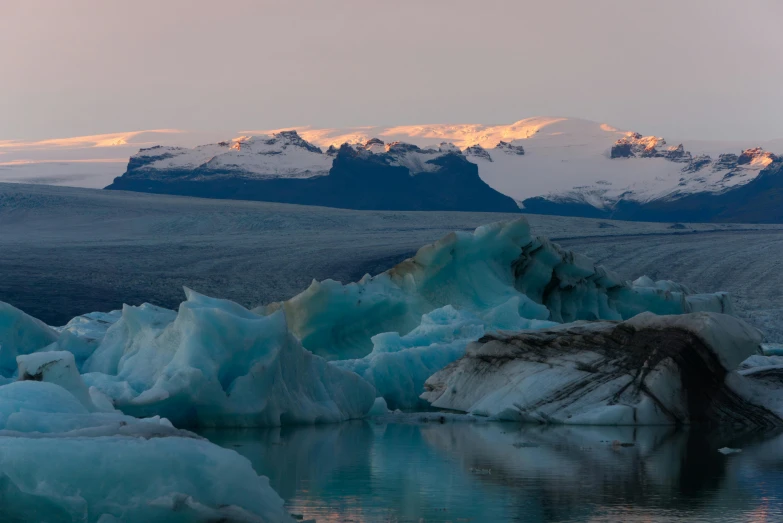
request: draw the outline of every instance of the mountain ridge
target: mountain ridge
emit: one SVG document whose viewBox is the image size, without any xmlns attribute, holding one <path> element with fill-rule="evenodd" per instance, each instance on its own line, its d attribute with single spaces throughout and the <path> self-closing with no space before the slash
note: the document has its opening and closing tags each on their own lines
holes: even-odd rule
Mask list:
<svg viewBox="0 0 783 523">
<path fill-rule="evenodd" d="M 405 167 L 411 177 L 440 172 L 442 186 L 402 182 L 410 190 L 447 191 L 439 197 L 434 196 L 409 198 L 420 210 L 439 209 L 450 199 L 450 211 L 477 207 L 455 183 L 466 183 L 468 187 L 480 187 L 479 181 L 464 178 L 466 166 L 451 162 L 444 166 L 432 161 L 445 154 L 455 154 L 476 167 L 480 181 L 496 191 L 514 199 L 524 212 L 624 219 L 680 221 L 683 214 L 700 221 L 735 220 L 731 207 L 743 204 L 726 196 L 760 177 L 777 173 L 779 156 L 760 146 L 747 143 L 672 142 L 672 146 L 662 137 L 620 130 L 607 124 L 570 118 L 537 117 L 520 120 L 510 125 L 448 124 L 337 129 L 290 128 L 254 132 L 231 140 L 193 148 L 156 147 L 143 149 L 130 158 L 126 172 L 108 187 L 153 192 L 182 190 L 191 195 L 256 199 L 294 203 L 328 202 L 329 207 L 366 208 L 367 203 L 343 198 L 307 195 L 296 196 L 294 188 L 281 188 L 287 179 L 312 180 L 301 186 L 320 186 L 319 191 L 336 190 L 327 182 L 314 183 L 313 178 L 330 176 L 334 160 L 344 145 L 362 154 L 365 161 L 376 155 L 389 165 Z M 365 186 L 354 195 L 389 209 L 382 199 L 371 196 L 371 177 L 356 177 L 353 183 Z M 698 213 L 688 210 L 696 201 L 721 202 L 719 212 L 709 203 L 710 212 Z M 239 179 L 243 184 L 278 180 L 265 191 L 242 189 Z M 753 213 L 761 220 L 783 220 L 774 213 Z M 189 184 L 201 181 L 212 188 L 181 188 L 186 179 Z M 768 180 L 738 194 L 747 195 L 771 184 Z M 394 206 L 410 210 L 412 205 L 396 195 Z M 454 177 L 443 176 L 450 168 L 463 173 Z M 459 203 L 446 193 L 462 192 Z M 377 189 L 391 193 L 389 185 L 381 182 Z"/>
<path fill-rule="evenodd" d="M 214 198 L 242 199 L 367 210 L 450 210 L 504 212 L 520 212 L 515 201 L 489 187 L 479 176 L 477 167 L 466 159 L 459 149 L 449 144 L 423 149 L 415 145 L 396 142 L 387 145 L 377 139 L 361 144 L 342 144 L 339 148 L 331 147 L 325 151 L 301 138 L 296 131 L 282 131 L 269 137 L 255 137 L 191 149 L 145 149 L 130 159 L 126 173 L 116 179 L 106 189 L 175 194 Z"/>
</svg>

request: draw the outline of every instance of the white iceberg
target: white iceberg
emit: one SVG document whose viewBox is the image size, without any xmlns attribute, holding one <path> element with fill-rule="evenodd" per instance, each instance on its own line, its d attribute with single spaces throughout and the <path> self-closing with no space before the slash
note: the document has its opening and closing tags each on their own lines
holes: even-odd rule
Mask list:
<svg viewBox="0 0 783 523">
<path fill-rule="evenodd" d="M 17 371 L 16 355 L 28 354 L 39 350 L 57 341 L 59 336 L 56 331 L 39 320 L 4 302 L 0 302 L 0 376 L 9 377 Z"/>
<path fill-rule="evenodd" d="M 176 312 L 147 305 L 140 307 L 124 307 L 121 318 L 109 328 L 101 344 L 83 366 L 85 381 L 109 396 L 122 411 L 137 416 L 162 415 L 178 426 L 272 426 L 295 423 L 337 422 L 364 416 L 372 407 L 375 396 L 373 387 L 353 373 L 337 368 L 302 348 L 300 342 L 288 331 L 283 311 L 262 317 L 230 301 L 210 298 L 186 289 L 187 299 Z"/>
<path fill-rule="evenodd" d="M 282 500 L 269 485 L 268 479 L 255 473 L 249 461 L 233 451 L 221 448 L 189 432 L 174 428 L 168 420 L 159 417 L 140 419 L 125 415 L 104 404 L 102 411 L 85 394 L 87 388 L 73 372 L 73 354 L 52 352 L 20 357 L 20 376 L 27 379 L 0 386 L 0 496 L 4 518 L 22 521 L 152 522 L 157 521 L 243 521 L 265 523 L 292 521 L 284 509 Z"/>
</svg>

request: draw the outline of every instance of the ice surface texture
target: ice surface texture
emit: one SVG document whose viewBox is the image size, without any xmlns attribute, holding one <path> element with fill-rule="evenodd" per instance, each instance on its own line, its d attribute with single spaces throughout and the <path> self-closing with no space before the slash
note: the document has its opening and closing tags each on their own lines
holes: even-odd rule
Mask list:
<svg viewBox="0 0 783 523">
<path fill-rule="evenodd" d="M 124 308 L 121 319 L 109 329 L 102 343 L 84 365 L 85 380 L 109 395 L 124 412 L 139 416 L 163 415 L 179 426 L 273 426 L 290 423 L 336 422 L 363 416 L 372 406 L 375 396 L 373 387 L 353 373 L 339 369 L 302 348 L 299 342 L 288 330 L 283 311 L 262 317 L 230 301 L 210 298 L 186 289 L 187 301 L 182 303 L 177 313 L 148 305 Z"/>
<path fill-rule="evenodd" d="M 624 322 L 579 322 L 542 330 L 488 335 L 468 347 L 465 357 L 428 378 L 424 395 L 434 406 L 504 419 L 550 423 L 609 425 L 646 425 L 702 422 L 749 426 L 781 426 L 783 422 L 779 415 L 754 401 L 746 387 L 748 380 L 734 372 L 742 361 L 760 352 L 761 334 L 741 320 L 722 314 L 700 312 L 677 316 L 660 316 L 644 313 Z"/>
<path fill-rule="evenodd" d="M 290 300 L 258 309 L 262 316 L 229 301 L 209 298 L 189 290 L 177 313 L 147 304 L 123 309 L 122 314 L 90 315 L 72 320 L 59 334 L 16 309 L 8 308 L 0 336 L 16 336 L 11 355 L 42 350 L 67 350 L 74 353 L 88 384 L 105 393 L 125 412 L 140 416 L 163 415 L 179 426 L 256 426 L 339 421 L 364 415 L 371 407 L 376 390 L 394 408 L 416 408 L 425 379 L 462 355 L 468 343 L 491 331 L 539 328 L 576 320 L 623 320 L 645 310 L 668 315 L 702 310 L 731 312 L 727 294 L 692 295 L 684 286 L 642 278 L 629 284 L 591 261 L 532 234 L 525 219 L 480 227 L 474 232 L 456 232 L 420 249 L 412 258 L 383 273 L 346 285 L 330 280 L 315 282 L 304 292 Z M 333 360 L 351 360 L 329 365 L 318 356 Z"/>
<path fill-rule="evenodd" d="M 186 299 L 176 312 L 148 304 L 76 317 L 63 328 L 52 328 L 9 305 L 0 303 L 0 496 L 5 514 L 32 521 L 56 513 L 55 520 L 122 521 L 238 520 L 273 522 L 287 520 L 281 500 L 245 459 L 173 426 L 259 426 L 340 421 L 402 407 L 416 407 L 426 379 L 437 382 L 474 340 L 506 336 L 495 331 L 549 332 L 558 329 L 612 329 L 617 325 L 607 321 L 556 327 L 557 323 L 578 320 L 624 320 L 643 311 L 671 314 L 705 311 L 731 312 L 727 294 L 695 295 L 681 285 L 642 278 L 630 284 L 580 256 L 531 235 L 526 220 L 480 226 L 474 233 L 457 232 L 419 250 L 416 256 L 379 275 L 346 285 L 327 279 L 290 300 L 251 311 L 231 301 L 211 298 L 186 289 Z M 589 423 L 604 423 L 639 412 L 633 423 L 659 422 L 666 417 L 644 398 L 666 394 L 670 411 L 688 414 L 693 394 L 683 394 L 677 372 L 664 357 L 642 381 L 647 390 L 623 396 L 626 407 L 593 402 L 588 396 L 565 408 L 552 402 L 524 419 L 558 420 L 563 408 Z M 679 344 L 683 354 L 715 355 L 712 365 L 725 371 L 737 366 L 760 340 L 737 320 L 706 321 L 697 329 L 684 317 L 667 317 L 700 343 Z M 780 419 L 764 408 L 753 405 L 752 394 L 763 395 L 770 389 L 762 383 L 739 390 L 751 379 L 733 373 L 730 388 L 715 380 L 704 382 L 750 409 L 713 409 L 730 421 Z M 596 362 L 589 360 L 580 369 L 558 374 L 555 360 L 550 371 L 563 387 L 574 376 L 591 375 Z M 614 366 L 638 364 L 632 342 Z M 623 324 L 648 333 L 650 316 L 640 316 Z M 451 408 L 489 413 L 489 407 L 455 404 Z M 593 344 L 596 355 L 611 350 L 611 344 Z M 606 371 L 615 384 L 623 380 L 615 368 Z M 487 372 L 485 386 L 503 387 Z M 542 358 L 569 360 L 556 351 Z M 515 404 L 497 413 L 504 418 Z M 680 365 L 681 372 L 695 368 Z"/>
<path fill-rule="evenodd" d="M 266 311 L 284 309 L 291 328 L 309 350 L 335 361 L 337 366 L 355 371 L 373 383 L 392 408 L 414 408 L 421 404 L 418 398 L 425 380 L 434 372 L 462 355 L 467 344 L 489 331 L 540 328 L 559 322 L 606 319 L 622 321 L 646 310 L 661 314 L 678 314 L 697 311 L 732 312 L 729 297 L 724 293 L 698 295 L 675 283 L 644 278 L 628 283 L 584 257 L 563 249 L 544 238 L 531 236 L 526 219 L 481 226 L 473 233 L 456 231 L 435 243 L 421 248 L 414 257 L 379 275 L 346 285 L 333 281 L 313 282 L 307 290 L 288 301 L 267 307 Z"/>
<path fill-rule="evenodd" d="M 0 386 L 0 496 L 4 518 L 22 521 L 127 521 L 131 522 L 172 521 L 250 521 L 271 523 L 290 520 L 283 508 L 283 501 L 270 487 L 267 478 L 258 476 L 248 461 L 233 451 L 221 448 L 189 432 L 174 428 L 168 420 L 159 417 L 138 419 L 115 410 L 97 391 L 88 389 L 76 371 L 73 355 L 67 352 L 43 352 L 19 358 L 19 381 Z"/>
<path fill-rule="evenodd" d="M 434 243 L 421 248 L 414 257 L 375 277 L 365 276 L 360 282 L 343 285 L 332 280 L 313 282 L 307 290 L 287 301 L 267 307 L 267 311 L 284 308 L 291 329 L 309 350 L 331 359 L 366 356 L 372 349 L 371 337 L 382 332 L 407 333 L 420 324 L 422 315 L 447 305 L 479 314 L 485 314 L 513 299 L 517 316 L 525 319 L 561 322 L 602 319 L 621 320 L 647 310 L 660 314 L 672 314 L 703 310 L 731 312 L 730 301 L 725 293 L 691 296 L 687 289 L 672 283 L 642 279 L 630 284 L 584 257 L 563 249 L 544 238 L 531 236 L 527 220 L 521 218 L 510 222 L 500 222 L 477 228 L 474 232 L 455 232 Z"/>
</svg>

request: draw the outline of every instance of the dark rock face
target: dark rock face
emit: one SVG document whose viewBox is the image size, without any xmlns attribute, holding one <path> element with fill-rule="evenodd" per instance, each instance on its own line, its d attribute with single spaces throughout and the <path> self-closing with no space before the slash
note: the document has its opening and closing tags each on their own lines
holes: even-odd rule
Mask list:
<svg viewBox="0 0 783 523">
<path fill-rule="evenodd" d="M 525 153 L 524 149 L 522 145 L 512 145 L 511 143 L 503 141 L 499 141 L 495 149 L 505 152 L 507 154 L 520 155 L 524 155 Z"/>
<path fill-rule="evenodd" d="M 656 155 L 656 146 L 665 144 L 665 140 L 651 136 L 645 137 L 638 133 L 633 133 L 617 140 L 612 148 L 610 156 L 614 158 L 641 157 L 652 157 Z"/>
<path fill-rule="evenodd" d="M 694 173 L 699 171 L 703 168 L 710 164 L 713 161 L 709 155 L 700 155 L 696 157 L 691 159 L 688 165 L 683 168 L 682 171 L 684 173 Z"/>
<path fill-rule="evenodd" d="M 618 158 L 629 158 L 635 156 L 633 152 L 632 147 L 630 143 L 615 143 L 611 149 L 610 157 L 613 159 Z"/>
<path fill-rule="evenodd" d="M 692 156 L 690 152 L 684 150 L 683 144 L 679 144 L 678 146 L 674 147 L 662 152 L 662 156 L 668 160 L 678 163 L 690 163 L 692 159 Z"/>
<path fill-rule="evenodd" d="M 378 145 L 383 146 L 385 145 L 383 141 L 377 138 L 372 138 L 365 143 L 365 148 L 368 149 L 374 145 Z"/>
<path fill-rule="evenodd" d="M 474 157 L 481 158 L 490 162 L 493 161 L 488 151 L 479 145 L 473 145 L 468 147 L 463 151 L 466 156 L 470 157 Z"/>
<path fill-rule="evenodd" d="M 514 200 L 490 188 L 478 175 L 478 168 L 459 153 L 445 153 L 425 163 L 429 166 L 426 172 L 414 173 L 398 163 L 397 159 L 411 153 L 427 152 L 412 144 L 391 143 L 387 153 L 375 154 L 362 147 L 358 148 L 345 144 L 338 149 L 330 147 L 326 154 L 335 157 L 328 175 L 310 178 L 266 178 L 234 177 L 231 172 L 198 169 L 180 170 L 168 173 L 129 166 L 129 170 L 105 189 L 126 190 L 225 199 L 239 199 L 369 210 L 443 210 L 499 212 L 519 212 L 519 208 Z M 292 131 L 282 138 L 295 142 L 302 139 Z"/>
<path fill-rule="evenodd" d="M 291 145 L 305 149 L 311 152 L 322 153 L 322 150 L 318 147 L 301 138 L 295 130 L 283 131 L 266 141 L 266 143 L 271 145 L 282 141 L 288 145 Z"/>
<path fill-rule="evenodd" d="M 543 330 L 487 335 L 469 347 L 463 358 L 435 374 L 426 382 L 424 398 L 437 407 L 496 415 L 502 418 L 545 423 L 633 424 L 703 424 L 769 428 L 783 426 L 783 419 L 767 407 L 750 402 L 733 388 L 744 379 L 734 371 L 741 361 L 757 351 L 760 335 L 740 320 L 720 314 L 698 313 L 676 317 L 645 314 L 624 322 L 580 322 Z"/>
<path fill-rule="evenodd" d="M 146 166 L 157 161 L 170 158 L 174 157 L 167 149 L 160 146 L 154 146 L 154 147 L 143 149 L 140 151 L 153 152 L 160 149 L 160 154 L 156 154 L 140 157 L 134 156 L 129 159 L 127 170 L 128 171 L 141 169 Z"/>
<path fill-rule="evenodd" d="M 729 169 L 733 169 L 737 167 L 739 158 L 736 154 L 730 153 L 720 154 L 718 159 L 713 166 L 713 171 L 716 171 Z"/>
<path fill-rule="evenodd" d="M 663 149 L 666 144 L 664 139 L 653 136 L 644 136 L 638 133 L 633 133 L 617 140 L 611 149 L 610 154 L 610 158 L 630 158 L 634 157 L 645 158 L 663 158 L 678 163 L 689 163 L 692 159 L 691 153 L 685 150 L 683 144 Z"/>
</svg>

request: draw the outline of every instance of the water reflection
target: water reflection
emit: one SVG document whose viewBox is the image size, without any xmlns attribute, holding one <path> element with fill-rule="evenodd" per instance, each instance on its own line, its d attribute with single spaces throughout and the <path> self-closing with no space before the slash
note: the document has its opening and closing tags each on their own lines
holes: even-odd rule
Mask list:
<svg viewBox="0 0 783 523">
<path fill-rule="evenodd" d="M 361 421 L 334 425 L 256 430 L 215 430 L 202 433 L 216 443 L 234 449 L 249 458 L 259 473 L 269 476 L 273 487 L 286 499 L 290 511 L 321 522 L 436 521 L 508 522 L 603 521 L 783 521 L 783 439 L 781 435 L 676 429 L 672 427 L 544 427 L 509 424 L 377 424 Z M 742 453 L 725 456 L 716 451 L 723 447 L 742 448 Z"/>
</svg>

